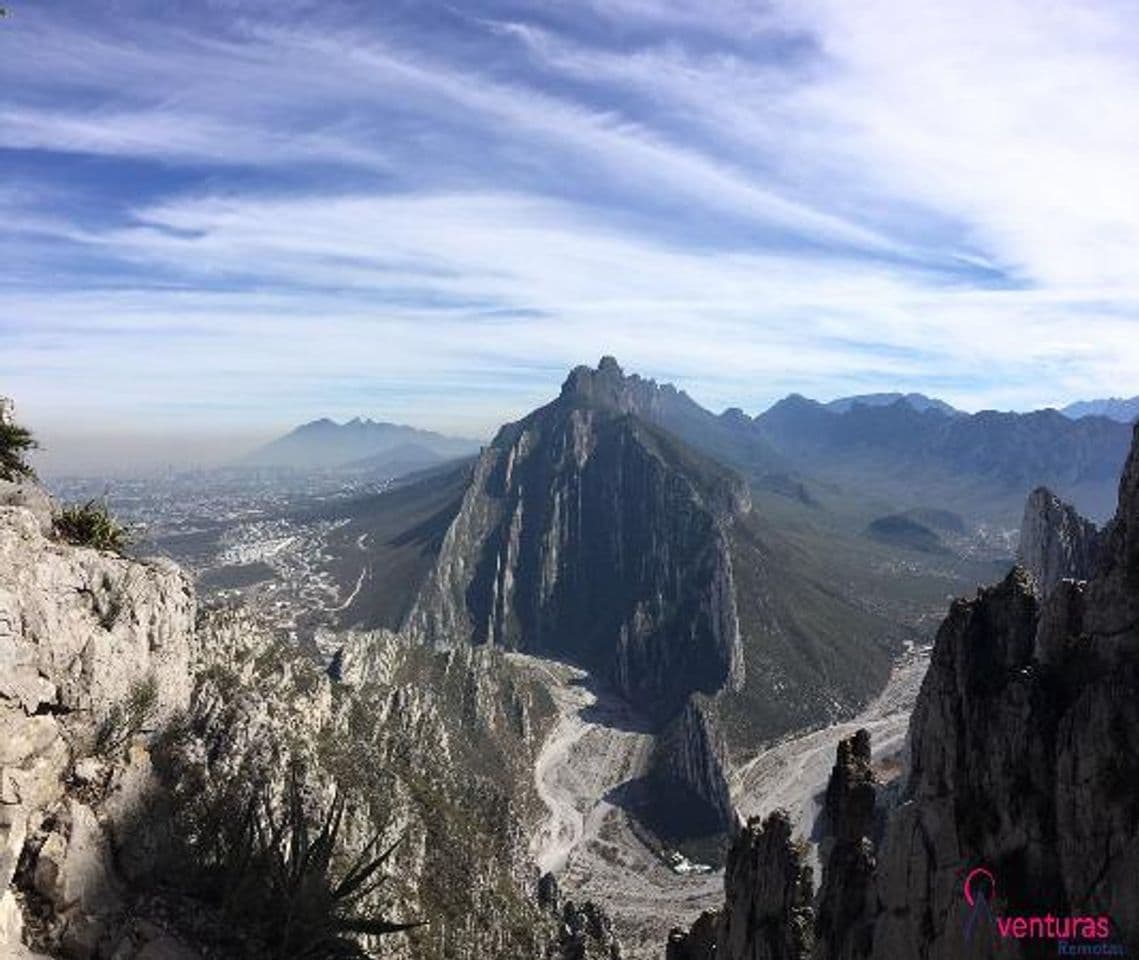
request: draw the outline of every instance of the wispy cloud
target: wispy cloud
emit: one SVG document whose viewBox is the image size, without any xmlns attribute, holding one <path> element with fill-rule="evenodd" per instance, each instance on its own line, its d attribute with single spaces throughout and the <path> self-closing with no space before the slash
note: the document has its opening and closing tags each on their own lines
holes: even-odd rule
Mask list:
<svg viewBox="0 0 1139 960">
<path fill-rule="evenodd" d="M 792 388 L 824 395 L 874 388 L 932 388 L 965 407 L 1038 405 L 1090 394 L 1135 392 L 1139 282 L 1131 265 L 1139 242 L 1139 199 L 1131 170 L 1139 149 L 1139 39 L 1133 3 L 893 2 L 675 5 L 664 0 L 597 0 L 573 12 L 536 4 L 423 5 L 377 12 L 372 4 L 206 5 L 193 17 L 126 3 L 110 18 L 67 3 L 16 12 L 0 29 L 0 79 L 10 96 L 0 115 L 0 143 L 13 173 L 0 194 L 0 243 L 11 270 L 0 288 L 0 385 L 47 422 L 110 415 L 150 422 L 274 424 L 313 414 L 376 413 L 477 433 L 548 395 L 566 365 L 614 351 L 631 367 L 679 381 L 705 402 L 756 409 Z"/>
</svg>

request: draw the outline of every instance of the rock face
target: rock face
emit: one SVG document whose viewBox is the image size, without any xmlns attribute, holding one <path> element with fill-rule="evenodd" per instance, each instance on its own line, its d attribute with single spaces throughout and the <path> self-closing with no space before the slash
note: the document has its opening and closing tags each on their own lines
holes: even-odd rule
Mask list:
<svg viewBox="0 0 1139 960">
<path fill-rule="evenodd" d="M 1139 945 L 1139 789 L 1139 459 L 1139 431 L 1122 478 L 1117 515 L 1105 531 L 1095 569 L 1087 584 L 1062 580 L 1041 604 L 1032 577 L 1019 568 L 972 600 L 955 601 L 939 633 L 910 725 L 910 773 L 901 803 L 891 811 L 879 841 L 868 740 L 861 735 L 842 744 L 826 795 L 824 877 L 815 929 L 817 960 L 912 957 L 942 960 L 964 956 L 1055 956 L 1055 940 L 1002 938 L 994 922 L 972 930 L 962 882 L 971 869 L 983 865 L 997 878 L 990 911 L 996 916 L 1109 917 L 1107 942 L 1134 954 Z M 787 852 L 756 846 L 763 859 L 750 871 L 730 870 L 726 879 L 728 916 L 734 903 L 767 901 L 768 877 L 787 871 Z M 771 932 L 754 925 L 742 936 L 748 950 L 770 950 Z M 781 931 L 787 936 L 798 929 L 786 921 Z"/>
<path fill-rule="evenodd" d="M 683 812 L 684 827 L 693 834 L 708 834 L 728 831 L 735 823 L 735 815 L 725 771 L 730 769 L 727 746 L 713 711 L 706 699 L 694 694 L 689 700 L 682 712 L 667 728 L 658 743 L 655 773 L 665 781 L 665 790 L 671 790 L 667 807 L 672 811 Z M 685 794 L 690 794 L 694 803 L 685 803 Z"/>
<path fill-rule="evenodd" d="M 1019 562 L 1032 577 L 1039 597 L 1046 597 L 1061 579 L 1087 580 L 1091 576 L 1101 537 L 1094 524 L 1079 515 L 1075 509 L 1043 486 L 1029 494 L 1020 531 Z"/>
<path fill-rule="evenodd" d="M 110 851 L 111 809 L 124 813 L 129 806 L 125 769 L 103 772 L 98 759 L 93 763 L 114 802 L 99 815 L 67 786 L 84 782 L 80 758 L 141 731 L 159 726 L 189 704 L 194 643 L 195 600 L 189 580 L 179 569 L 163 562 L 141 563 L 90 549 L 65 546 L 48 539 L 43 531 L 50 526 L 50 499 L 32 483 L 25 483 L 19 506 L 0 506 L 0 916 L 0 953 L 18 943 L 25 921 L 13 885 L 22 856 L 33 864 L 25 886 L 51 913 L 47 937 L 72 956 L 89 956 L 110 933 L 109 921 L 120 909 Z"/>
<path fill-rule="evenodd" d="M 736 514 L 748 508 L 747 488 L 731 473 L 679 444 L 640 416 L 655 395 L 639 378 L 625 378 L 613 360 L 605 359 L 596 371 L 581 367 L 571 372 L 558 399 L 502 431 L 477 462 L 470 488 L 446 538 L 435 569 L 407 623 L 407 633 L 438 646 L 465 640 L 565 658 L 585 665 L 610 679 L 629 700 L 662 721 L 679 713 L 694 690 L 712 694 L 743 681 L 727 529 Z"/>
<path fill-rule="evenodd" d="M 816 928 L 817 956 L 845 960 L 868 955 L 874 929 L 868 918 L 874 915 L 876 907 L 874 896 L 875 846 L 880 830 L 876 815 L 877 781 L 871 766 L 870 735 L 861 729 L 852 737 L 839 742 L 835 764 L 828 782 L 822 813 L 823 827 L 828 837 L 821 851 L 821 858 L 826 864 L 819 896 Z"/>
<path fill-rule="evenodd" d="M 790 822 L 783 811 L 775 811 L 761 823 L 754 817 L 737 836 L 730 849 L 725 871 L 726 902 L 722 911 L 703 914 L 688 933 L 676 929 L 670 934 L 666 956 L 670 960 L 806 960 L 811 956 L 814 940 L 813 884 L 812 869 L 804 862 L 805 847 L 792 839 Z"/>
</svg>

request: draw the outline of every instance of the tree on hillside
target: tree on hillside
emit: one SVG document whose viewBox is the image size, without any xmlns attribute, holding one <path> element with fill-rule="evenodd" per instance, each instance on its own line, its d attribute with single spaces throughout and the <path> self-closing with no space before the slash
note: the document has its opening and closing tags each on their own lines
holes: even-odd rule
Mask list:
<svg viewBox="0 0 1139 960">
<path fill-rule="evenodd" d="M 10 481 L 32 476 L 34 472 L 24 459 L 26 452 L 38 446 L 30 431 L 14 422 L 11 416 L 11 402 L 0 397 L 0 479 Z"/>
</svg>

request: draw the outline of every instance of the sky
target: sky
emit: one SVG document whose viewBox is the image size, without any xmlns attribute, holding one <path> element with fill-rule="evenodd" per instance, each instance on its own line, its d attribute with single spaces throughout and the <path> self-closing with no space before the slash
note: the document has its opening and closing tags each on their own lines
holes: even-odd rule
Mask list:
<svg viewBox="0 0 1139 960">
<path fill-rule="evenodd" d="M 1139 2 L 1040 0 L 577 0 L 573 2 L 348 0 L 11 0 L 0 28 L 0 393 L 14 397 L 22 418 L 58 446 L 115 433 L 154 438 L 266 436 L 315 417 L 373 416 L 481 438 L 551 396 L 571 366 L 613 353 L 627 369 L 680 385 L 705 406 L 758 412 L 792 390 L 822 398 L 882 390 L 922 390 L 966 409 L 1028 409 L 1139 390 Z"/>
</svg>

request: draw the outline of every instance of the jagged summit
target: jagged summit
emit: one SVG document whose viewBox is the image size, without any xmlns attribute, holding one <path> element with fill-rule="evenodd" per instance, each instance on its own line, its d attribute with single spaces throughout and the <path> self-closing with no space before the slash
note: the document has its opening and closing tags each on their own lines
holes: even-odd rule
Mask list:
<svg viewBox="0 0 1139 960">
<path fill-rule="evenodd" d="M 604 408 L 623 413 L 634 413 L 653 420 L 660 415 L 667 404 L 678 402 L 696 409 L 701 409 L 688 395 L 671 384 L 659 384 L 654 380 L 634 374 L 626 375 L 615 357 L 608 355 L 602 357 L 596 369 L 581 364 L 571 371 L 562 386 L 560 397 L 561 401 Z"/>
<path fill-rule="evenodd" d="M 755 430 L 752 420 L 739 409 L 717 415 L 703 407 L 683 390 L 671 384 L 624 372 L 617 360 L 611 356 L 603 356 L 596 369 L 584 365 L 576 367 L 569 373 L 554 404 L 562 408 L 583 408 L 608 411 L 620 415 L 633 415 L 650 424 L 663 428 L 692 448 L 745 473 L 761 474 L 785 469 L 784 462 Z"/>
<path fill-rule="evenodd" d="M 1044 597 L 1063 579 L 1087 580 L 1091 576 L 1100 540 L 1100 534 L 1095 525 L 1046 487 L 1038 487 L 1028 496 L 1020 532 L 1018 560 L 1032 576 L 1037 596 Z"/>
</svg>

